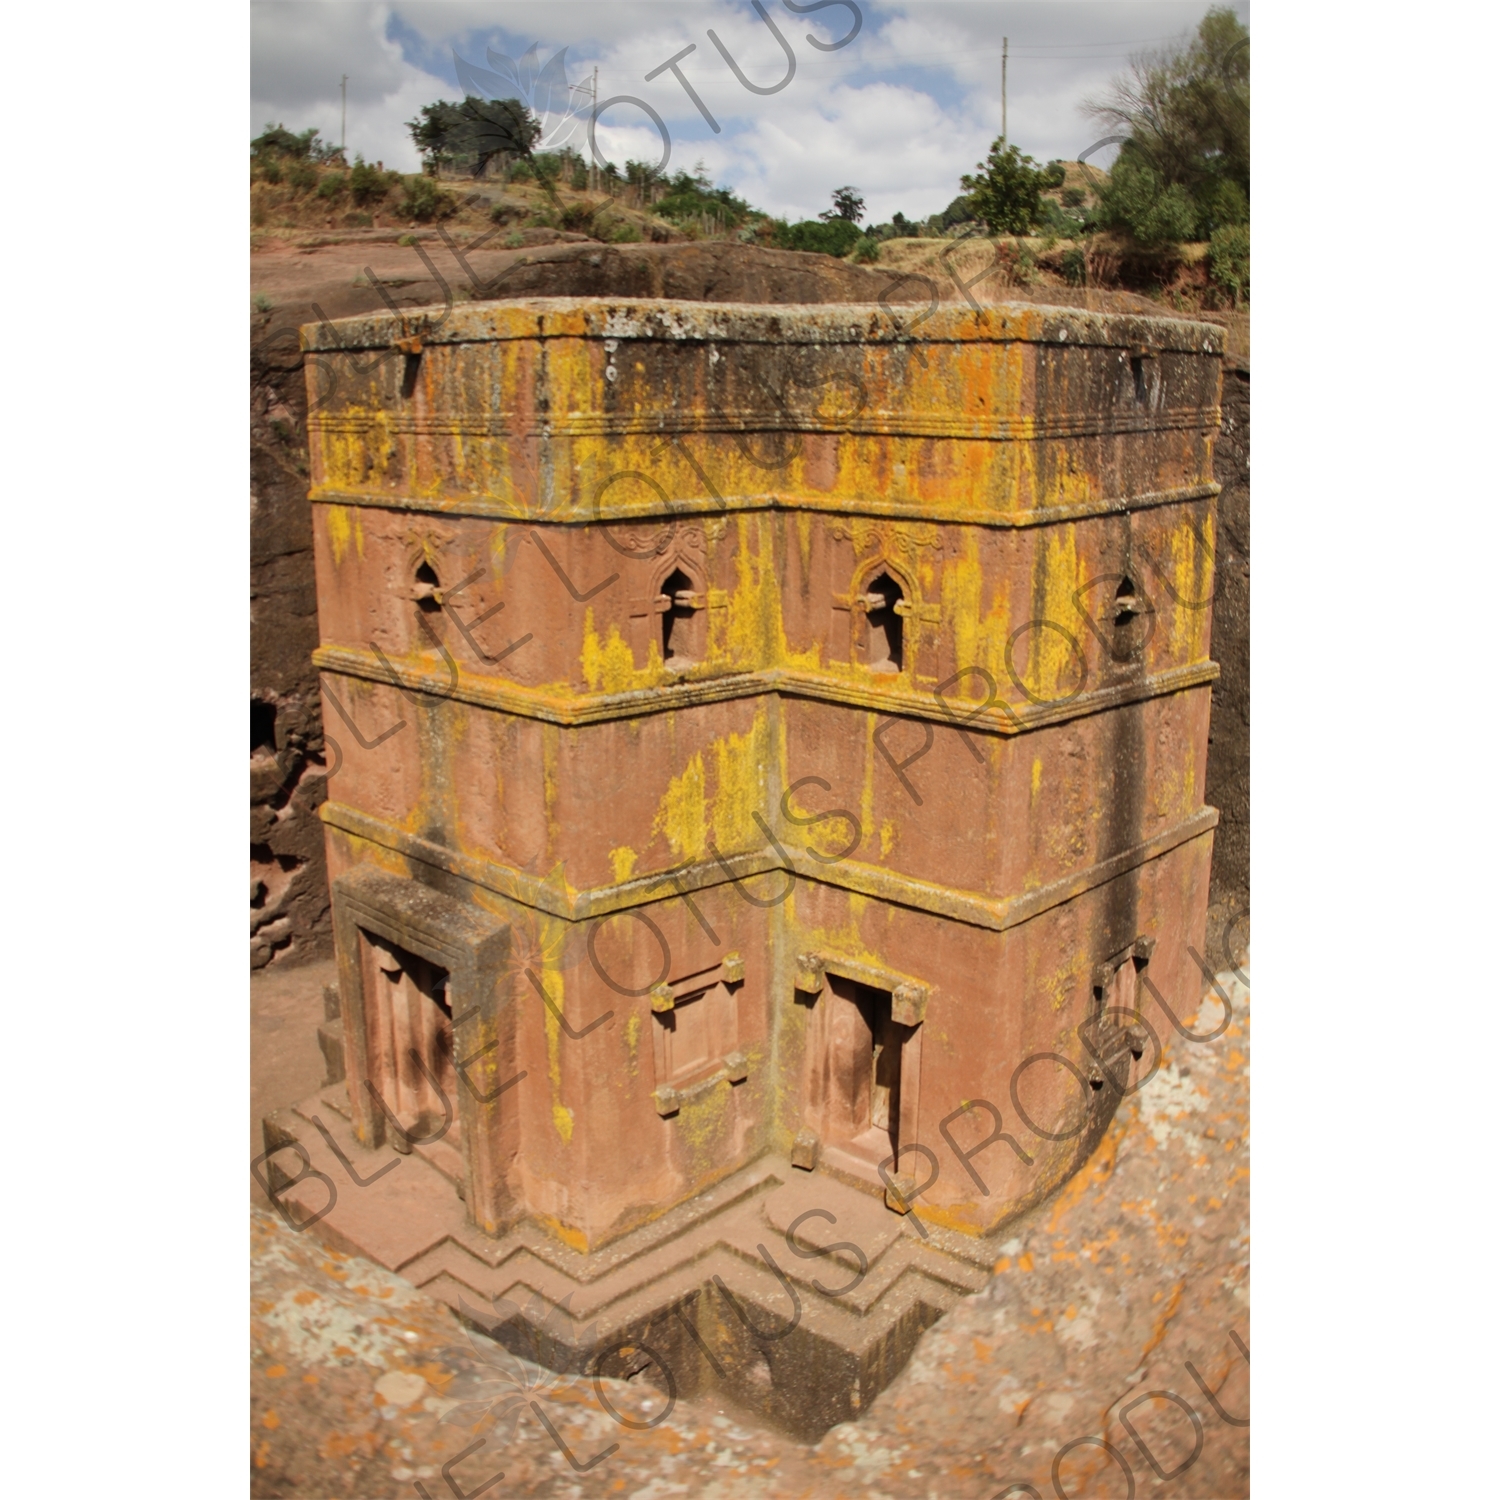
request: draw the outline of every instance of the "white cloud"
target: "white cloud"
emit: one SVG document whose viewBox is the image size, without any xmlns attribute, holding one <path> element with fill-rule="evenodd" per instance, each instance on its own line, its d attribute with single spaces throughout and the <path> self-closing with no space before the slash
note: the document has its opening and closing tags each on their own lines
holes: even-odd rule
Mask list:
<svg viewBox="0 0 1500 1500">
<path fill-rule="evenodd" d="M 735 146 L 745 194 L 769 210 L 794 216 L 827 207 L 832 188 L 850 182 L 864 194 L 871 221 L 887 220 L 898 209 L 912 216 L 939 211 L 959 192 L 958 176 L 971 166 L 973 127 L 955 130 L 955 121 L 930 96 L 908 87 L 876 82 L 860 87 L 839 85 L 820 95 L 787 100 L 781 109 L 753 122 Z"/>
<path fill-rule="evenodd" d="M 270 119 L 339 136 L 339 75 L 349 73 L 349 148 L 410 171 L 418 161 L 404 124 L 423 103 L 457 96 L 452 51 L 483 67 L 486 46 L 516 56 L 538 41 L 544 60 L 566 44 L 568 77 L 583 81 L 597 62 L 601 95 L 644 98 L 663 117 L 672 135 L 671 171 L 704 160 L 712 174 L 761 208 L 799 218 L 824 208 L 834 187 L 851 182 L 864 193 L 873 219 L 930 213 L 948 204 L 1000 131 L 1000 45 L 1009 37 L 1009 138 L 1039 160 L 1075 156 L 1101 134 L 1079 111 L 1083 98 L 1101 92 L 1132 50 L 1195 26 L 1210 0 L 1128 0 L 1030 4 L 927 0 L 882 5 L 858 0 L 864 24 L 853 44 L 830 54 L 808 45 L 809 30 L 828 40 L 846 33 L 851 13 L 843 4 L 803 17 L 770 0 L 766 8 L 796 56 L 796 76 L 774 95 L 758 95 L 743 87 L 706 33 L 712 28 L 752 82 L 772 87 L 787 71 L 784 51 L 745 0 L 548 0 L 304 3 L 264 0 L 252 6 L 253 131 Z M 661 136 L 640 110 L 618 104 L 600 120 L 599 148 L 615 161 L 660 159 Z M 721 129 L 714 134 L 671 71 L 647 84 L 645 75 L 690 44 L 694 50 L 679 64 Z M 581 126 L 573 143 L 587 149 Z"/>
<path fill-rule="evenodd" d="M 326 141 L 338 142 L 341 128 L 340 74 L 348 73 L 347 142 L 351 159 L 356 152 L 402 170 L 416 171 L 420 160 L 404 124 L 423 105 L 453 91 L 452 85 L 407 62 L 399 45 L 386 37 L 392 8 L 384 4 L 295 4 L 283 2 L 253 6 L 251 131 L 256 134 L 268 123 L 284 123 L 293 131 L 315 126 Z"/>
</svg>

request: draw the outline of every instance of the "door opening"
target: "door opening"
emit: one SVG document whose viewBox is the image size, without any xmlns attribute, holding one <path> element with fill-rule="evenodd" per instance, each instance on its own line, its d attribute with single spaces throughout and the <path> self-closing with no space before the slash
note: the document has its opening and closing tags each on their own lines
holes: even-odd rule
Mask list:
<svg viewBox="0 0 1500 1500">
<path fill-rule="evenodd" d="M 904 1048 L 916 1029 L 892 1020 L 892 993 L 834 975 L 827 976 L 832 1006 L 829 1058 L 828 1141 L 874 1164 L 888 1160 L 901 1146 L 902 1065 Z"/>
<path fill-rule="evenodd" d="M 369 964 L 367 994 L 374 1002 L 369 1011 L 378 1066 L 371 1066 L 372 1078 L 388 1110 L 409 1137 L 433 1137 L 452 1116 L 456 1081 L 453 1054 L 453 1016 L 448 991 L 449 971 L 385 940 L 363 933 Z M 392 1143 L 402 1149 L 399 1135 Z"/>
</svg>

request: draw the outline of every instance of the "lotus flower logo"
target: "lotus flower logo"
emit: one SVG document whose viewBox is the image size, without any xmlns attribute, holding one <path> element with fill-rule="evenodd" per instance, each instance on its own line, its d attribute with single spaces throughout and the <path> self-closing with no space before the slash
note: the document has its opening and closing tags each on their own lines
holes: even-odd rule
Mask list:
<svg viewBox="0 0 1500 1500">
<path fill-rule="evenodd" d="M 543 65 L 539 60 L 539 44 L 534 44 L 519 60 L 486 48 L 489 70 L 471 64 L 453 52 L 458 82 L 467 94 L 484 100 L 514 98 L 526 105 L 541 123 L 543 132 L 534 149 L 549 151 L 563 145 L 572 137 L 585 106 L 586 95 L 570 86 L 564 71 L 565 46 Z"/>
<path fill-rule="evenodd" d="M 508 973 L 519 976 L 529 969 L 536 973 L 571 970 L 586 961 L 588 930 L 587 925 L 541 916 L 527 908 L 516 911 L 510 922 L 511 942 L 507 966 Z M 562 883 L 562 866 L 557 866 L 548 880 L 555 883 Z"/>
<path fill-rule="evenodd" d="M 534 1399 L 575 1388 L 579 1377 L 560 1375 L 541 1364 L 546 1336 L 562 1337 L 572 1324 L 568 1309 L 571 1293 L 557 1307 L 550 1307 L 533 1293 L 525 1310 L 506 1299 L 495 1299 L 492 1314 L 471 1307 L 461 1298 L 466 1333 L 475 1358 L 486 1370 L 465 1381 L 461 1399 L 442 1416 L 443 1423 L 472 1428 L 487 1419 L 493 1422 L 500 1442 L 512 1440 L 518 1420 Z M 469 1324 L 496 1327 L 512 1323 L 530 1347 L 533 1358 L 519 1358 L 492 1341 L 477 1339 L 469 1330 Z M 583 1347 L 591 1347 L 597 1337 L 597 1324 L 591 1324 L 578 1335 Z"/>
</svg>

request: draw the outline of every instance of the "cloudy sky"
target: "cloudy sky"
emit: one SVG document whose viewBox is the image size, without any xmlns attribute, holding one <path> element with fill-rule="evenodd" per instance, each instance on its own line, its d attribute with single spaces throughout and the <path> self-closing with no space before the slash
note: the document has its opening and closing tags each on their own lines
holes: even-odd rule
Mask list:
<svg viewBox="0 0 1500 1500">
<path fill-rule="evenodd" d="M 1075 158 L 1103 133 L 1077 107 L 1126 67 L 1130 53 L 1164 44 L 1197 25 L 1208 1 L 995 3 L 991 0 L 796 0 L 761 0 L 793 56 L 796 69 L 777 91 L 758 95 L 738 79 L 710 32 L 752 85 L 771 90 L 789 76 L 786 53 L 750 0 L 557 0 L 420 0 L 378 4 L 367 0 L 260 0 L 252 5 L 252 134 L 271 121 L 340 138 L 340 75 L 348 74 L 348 150 L 411 171 L 419 162 L 405 125 L 425 102 L 462 97 L 454 55 L 479 69 L 497 70 L 491 55 L 518 60 L 535 44 L 542 64 L 566 48 L 561 66 L 569 82 L 589 82 L 597 65 L 601 100 L 624 94 L 655 109 L 670 138 L 670 172 L 704 162 L 710 174 L 761 208 L 798 218 L 827 206 L 832 188 L 849 182 L 865 193 L 871 220 L 924 216 L 945 207 L 1001 128 L 1001 38 L 1009 37 L 1009 131 L 1011 140 L 1039 160 Z M 600 113 L 599 151 L 622 167 L 626 158 L 661 160 L 663 134 L 639 105 L 623 101 Z M 552 139 L 587 149 L 587 108 L 571 120 L 555 108 L 543 117 Z M 702 102 L 702 112 L 670 68 L 645 78 L 690 46 L 677 65 Z M 1234 6 L 1248 23 L 1248 0 Z M 1108 163 L 1108 148 L 1089 160 Z"/>
</svg>

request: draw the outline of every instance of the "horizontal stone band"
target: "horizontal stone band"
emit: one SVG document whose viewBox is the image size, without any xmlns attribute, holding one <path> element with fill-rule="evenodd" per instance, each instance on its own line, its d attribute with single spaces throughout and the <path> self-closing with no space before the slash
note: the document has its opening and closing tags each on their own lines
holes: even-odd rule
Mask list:
<svg viewBox="0 0 1500 1500">
<path fill-rule="evenodd" d="M 1057 413 L 964 420 L 936 413 L 912 411 L 864 412 L 840 418 L 812 412 L 716 409 L 706 413 L 690 411 L 568 413 L 540 423 L 519 414 L 426 413 L 394 412 L 346 414 L 334 411 L 317 412 L 308 419 L 309 433 L 358 438 L 376 432 L 386 436 L 444 436 L 520 440 L 639 436 L 714 435 L 731 433 L 792 432 L 1004 442 L 1072 439 L 1187 430 L 1218 431 L 1222 416 L 1219 407 L 1188 407 L 1149 413 Z"/>
<path fill-rule="evenodd" d="M 1213 830 L 1220 816 L 1212 806 L 1109 858 L 1090 864 L 1036 890 L 1003 897 L 952 888 L 847 859 L 831 867 L 792 847 L 784 859 L 770 848 L 725 855 L 723 864 L 711 860 L 586 891 L 566 889 L 500 863 L 462 854 L 342 803 L 326 802 L 319 815 L 331 827 L 462 878 L 526 906 L 571 921 L 584 921 L 758 875 L 789 868 L 800 877 L 993 931 L 1006 931 Z"/>
<path fill-rule="evenodd" d="M 543 501 L 530 508 L 505 502 L 501 497 L 470 492 L 435 497 L 351 490 L 326 485 L 310 490 L 310 503 L 476 518 L 527 524 L 587 525 L 618 521 L 655 521 L 683 515 L 785 510 L 1007 528 L 1023 528 L 1163 507 L 1218 496 L 1222 486 L 1211 481 L 1189 486 L 1081 501 L 1074 504 L 1008 511 L 969 500 L 958 502 L 923 501 L 919 504 L 864 497 L 856 504 L 841 505 L 825 496 L 769 492 L 721 496 L 693 495 L 661 502 L 655 497 L 633 503 L 611 497 L 601 503 L 563 498 Z"/>
</svg>

